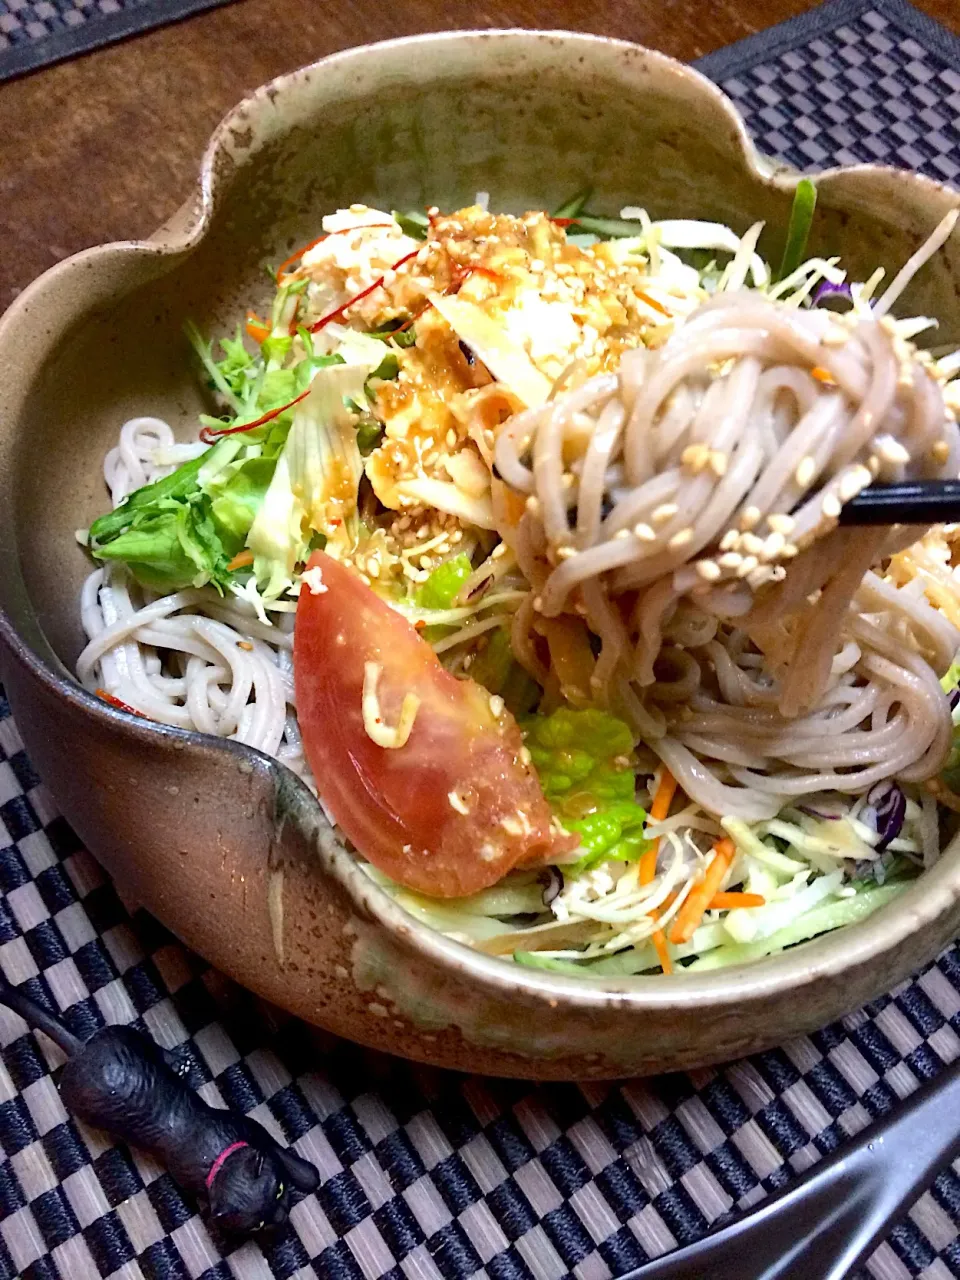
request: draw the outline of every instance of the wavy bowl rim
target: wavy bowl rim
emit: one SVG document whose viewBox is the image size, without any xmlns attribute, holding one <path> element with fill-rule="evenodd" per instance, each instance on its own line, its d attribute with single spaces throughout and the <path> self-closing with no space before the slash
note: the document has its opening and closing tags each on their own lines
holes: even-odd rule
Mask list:
<svg viewBox="0 0 960 1280">
<path fill-rule="evenodd" d="M 327 822 L 318 801 L 298 776 L 275 758 L 243 743 L 131 717 L 88 692 L 56 656 L 48 663 L 22 637 L 4 609 L 0 608 L 0 640 L 49 690 L 119 734 L 150 744 L 176 741 L 187 752 L 217 752 L 243 759 L 271 776 L 277 798 L 289 797 L 284 807 L 314 846 L 322 872 L 334 876 L 352 902 L 401 943 L 412 942 L 425 958 L 491 985 L 589 1011 L 616 1005 L 630 1011 L 709 1008 L 716 1010 L 798 990 L 819 978 L 838 975 L 896 949 L 907 937 L 945 915 L 960 897 L 960 834 L 949 843 L 937 865 L 868 919 L 815 938 L 786 952 L 749 963 L 700 973 L 677 972 L 670 977 L 633 975 L 617 979 L 581 978 L 520 966 L 476 951 L 449 938 L 410 915 L 367 875 Z M 420 33 L 344 49 L 271 79 L 240 100 L 218 123 L 203 151 L 196 185 L 179 210 L 149 239 L 120 240 L 83 249 L 47 269 L 21 292 L 0 320 L 0 342 L 40 293 L 94 258 L 126 253 L 175 259 L 189 254 L 204 239 L 217 213 L 220 191 L 231 181 L 216 172 L 219 157 L 230 153 L 229 130 L 311 73 L 390 50 L 475 42 L 509 41 L 536 47 L 549 41 L 586 50 L 603 49 L 652 61 L 690 84 L 728 119 L 747 175 L 758 183 L 791 192 L 801 174 L 759 153 L 734 102 L 700 71 L 658 51 L 626 40 L 558 29 L 513 28 Z M 955 194 L 948 185 L 918 173 L 884 165 L 866 163 L 828 168 L 817 174 L 818 184 L 886 174 L 899 183 L 947 195 Z M 333 850 L 316 832 L 325 826 L 335 840 Z M 172 230 L 180 217 L 186 222 L 182 231 Z"/>
</svg>

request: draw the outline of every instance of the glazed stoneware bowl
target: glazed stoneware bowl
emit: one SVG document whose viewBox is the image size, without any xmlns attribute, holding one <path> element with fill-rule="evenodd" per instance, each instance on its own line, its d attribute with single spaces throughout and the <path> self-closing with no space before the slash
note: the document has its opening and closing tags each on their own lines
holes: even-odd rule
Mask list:
<svg viewBox="0 0 960 1280">
<path fill-rule="evenodd" d="M 769 256 L 781 245 L 796 177 L 757 156 L 731 103 L 701 75 L 663 56 L 625 43 L 564 33 L 486 31 L 400 40 L 339 54 L 260 88 L 225 119 L 208 146 L 194 198 L 152 240 L 99 246 L 57 265 L 22 294 L 0 324 L 0 505 L 2 674 L 29 754 L 66 817 L 125 891 L 219 969 L 279 1006 L 343 1036 L 399 1054 L 465 1070 L 543 1078 L 610 1077 L 689 1067 L 761 1049 L 833 1018 L 881 992 L 933 957 L 960 925 L 960 860 L 955 842 L 935 868 L 871 920 L 748 967 L 698 975 L 578 981 L 485 957 L 422 927 L 368 880 L 299 780 L 277 762 L 241 745 L 167 728 L 116 711 L 82 690 L 71 675 L 82 641 L 77 594 L 89 566 L 73 535 L 105 507 L 101 460 L 126 417 L 159 413 L 190 438 L 204 402 L 181 330 L 189 316 L 205 331 L 223 333 L 271 291 L 264 267 L 316 235 L 321 214 L 357 200 L 381 207 L 459 207 L 483 189 L 503 209 L 550 208 L 588 182 L 606 212 L 641 203 L 654 215 L 719 219 L 739 229 L 764 218 Z M 842 253 L 854 275 L 900 264 L 958 197 L 919 175 L 863 166 L 822 175 L 813 249 Z M 941 317 L 940 341 L 960 340 L 960 247 L 955 240 L 917 280 L 903 307 Z M 270 885 L 282 904 L 282 921 L 267 908 Z"/>
</svg>

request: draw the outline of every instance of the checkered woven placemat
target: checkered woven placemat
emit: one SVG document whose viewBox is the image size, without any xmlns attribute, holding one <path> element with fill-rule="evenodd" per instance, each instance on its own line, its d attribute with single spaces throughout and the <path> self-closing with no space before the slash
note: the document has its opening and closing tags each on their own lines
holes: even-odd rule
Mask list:
<svg viewBox="0 0 960 1280">
<path fill-rule="evenodd" d="M 725 1214 L 750 1206 L 840 1144 L 960 1053 L 960 950 L 951 950 L 913 982 L 819 1033 L 727 1067 L 624 1084 L 535 1085 L 468 1078 L 418 1068 L 352 1048 L 261 1007 L 186 952 L 149 916 L 129 912 L 43 792 L 0 695 L 0 969 L 84 1035 L 106 1022 L 133 1022 L 179 1054 L 204 1097 L 246 1110 L 318 1165 L 323 1185 L 293 1208 L 290 1227 L 268 1247 L 214 1238 L 164 1170 L 67 1117 L 54 1086 L 59 1053 L 0 1008 L 0 1280 L 230 1280 L 384 1280 L 561 1280 L 606 1280 L 702 1233 Z M 960 168 L 960 43 L 901 4 L 838 1 L 702 63 L 738 101 L 762 147 L 808 169 L 828 161 L 884 158 L 951 178 Z M 948 1169 L 867 1265 L 872 1280 L 960 1277 L 960 1178 Z"/>
<path fill-rule="evenodd" d="M 0 81 L 180 19 L 232 0 L 0 0 Z"/>
</svg>

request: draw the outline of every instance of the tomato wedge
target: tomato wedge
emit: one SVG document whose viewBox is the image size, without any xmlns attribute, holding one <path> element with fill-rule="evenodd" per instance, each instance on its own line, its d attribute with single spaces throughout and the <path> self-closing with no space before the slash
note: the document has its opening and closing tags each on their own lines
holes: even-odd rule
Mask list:
<svg viewBox="0 0 960 1280">
<path fill-rule="evenodd" d="M 319 551 L 310 559 L 297 608 L 294 651 L 297 709 L 305 753 L 324 801 L 339 826 L 364 857 L 401 885 L 434 897 L 466 896 L 497 883 L 511 868 L 575 846 L 576 839 L 558 832 L 534 771 L 521 760 L 522 738 L 514 719 L 506 710 L 495 716 L 488 693 L 473 681 L 453 678 L 413 627 L 347 568 Z M 397 747 L 378 745 L 368 733 L 368 723 L 378 737 L 405 721 L 416 708 L 407 740 Z M 367 684 L 367 724 L 363 707 L 365 679 Z"/>
</svg>

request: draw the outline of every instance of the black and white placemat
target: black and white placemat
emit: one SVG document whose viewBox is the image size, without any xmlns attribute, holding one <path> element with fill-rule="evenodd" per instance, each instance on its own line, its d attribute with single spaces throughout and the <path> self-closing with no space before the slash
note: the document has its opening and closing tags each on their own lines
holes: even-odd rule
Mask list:
<svg viewBox="0 0 960 1280">
<path fill-rule="evenodd" d="M 0 970 L 84 1034 L 105 1023 L 132 1022 L 181 1055 L 203 1096 L 244 1109 L 318 1165 L 323 1185 L 293 1208 L 290 1227 L 268 1249 L 216 1239 L 162 1168 L 69 1118 L 56 1091 L 57 1052 L 0 1008 L 0 1280 L 468 1280 L 606 1280 L 703 1233 L 723 1215 L 750 1206 L 838 1146 L 960 1053 L 960 950 L 952 949 L 910 983 L 822 1032 L 726 1067 L 623 1084 L 542 1085 L 486 1080 L 419 1068 L 350 1047 L 261 1008 L 177 944 L 153 919 L 127 909 L 55 809 L 26 757 L 15 725 L 0 695 Z M 737 100 L 762 148 L 807 169 L 838 160 L 883 159 L 954 179 L 960 166 L 960 42 L 896 0 L 835 0 L 811 14 L 705 59 L 702 65 Z M 867 1265 L 872 1280 L 960 1278 L 960 1178 L 948 1169 Z"/>
<path fill-rule="evenodd" d="M 0 81 L 10 78 L 181 19 L 198 12 L 226 3 L 231 0 L 0 0 Z"/>
</svg>

